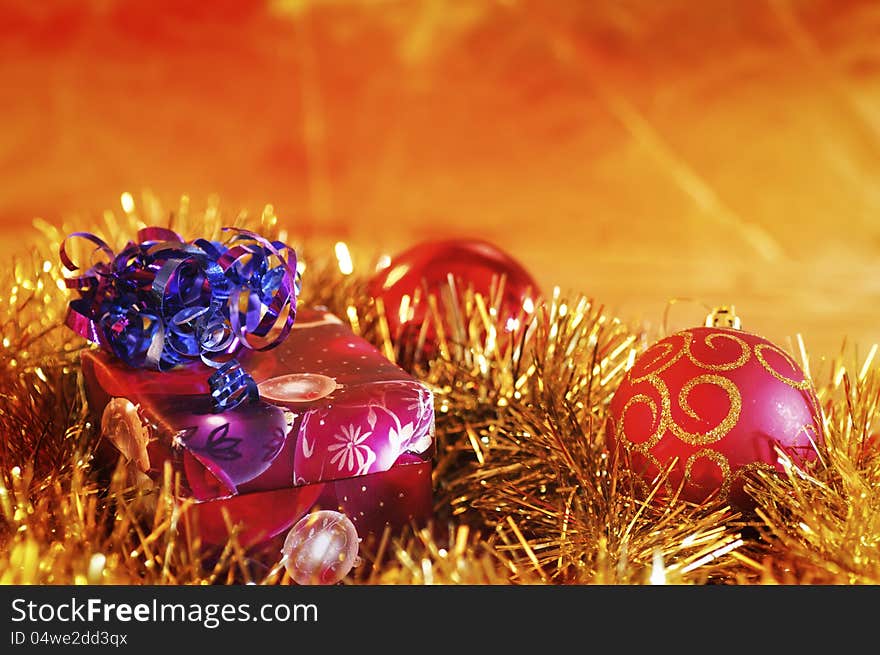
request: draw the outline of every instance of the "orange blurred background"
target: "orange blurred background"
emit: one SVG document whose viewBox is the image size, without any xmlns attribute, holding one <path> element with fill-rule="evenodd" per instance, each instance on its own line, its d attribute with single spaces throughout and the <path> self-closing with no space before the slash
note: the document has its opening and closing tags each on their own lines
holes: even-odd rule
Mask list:
<svg viewBox="0 0 880 655">
<path fill-rule="evenodd" d="M 863 356 L 880 338 L 880 4 L 872 1 L 694 0 L 592 2 L 523 0 L 217 1 L 208 3 L 131 0 L 29 2 L 4 0 L 0 14 L 0 177 L 0 216 L 6 237 L 0 249 L 8 261 L 38 216 L 54 224 L 79 220 L 89 226 L 106 208 L 118 209 L 120 193 L 150 191 L 171 208 L 187 193 L 196 207 L 216 196 L 226 212 L 257 211 L 270 202 L 289 233 L 306 242 L 346 240 L 355 252 L 392 253 L 422 239 L 455 236 L 485 237 L 517 257 L 545 287 L 590 295 L 616 315 L 657 327 L 671 298 L 692 298 L 670 311 L 670 330 L 700 321 L 704 305 L 734 303 L 747 328 L 787 346 L 800 333 L 812 357 L 835 356 L 847 340 Z"/>
</svg>

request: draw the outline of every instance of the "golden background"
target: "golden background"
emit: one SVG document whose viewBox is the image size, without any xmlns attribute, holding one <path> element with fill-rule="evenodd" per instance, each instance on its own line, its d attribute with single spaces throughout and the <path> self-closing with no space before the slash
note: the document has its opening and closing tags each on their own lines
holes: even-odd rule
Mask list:
<svg viewBox="0 0 880 655">
<path fill-rule="evenodd" d="M 831 0 L 548 2 L 529 0 L 296 1 L 183 3 L 131 1 L 35 2 L 7 0 L 0 5 L 0 219 L 5 235 L 0 251 L 7 262 L 33 234 L 32 219 L 91 227 L 106 208 L 119 209 L 120 193 L 149 191 L 173 209 L 183 193 L 197 206 L 218 197 L 221 210 L 258 212 L 270 202 L 289 233 L 308 245 L 344 239 L 355 252 L 391 254 L 419 240 L 452 236 L 486 237 L 519 259 L 545 288 L 588 294 L 614 314 L 658 327 L 672 298 L 692 298 L 670 310 L 669 329 L 701 322 L 705 305 L 734 303 L 745 327 L 790 349 L 799 333 L 813 357 L 837 355 L 845 341 L 863 354 L 880 339 L 880 270 L 880 2 Z"/>
</svg>

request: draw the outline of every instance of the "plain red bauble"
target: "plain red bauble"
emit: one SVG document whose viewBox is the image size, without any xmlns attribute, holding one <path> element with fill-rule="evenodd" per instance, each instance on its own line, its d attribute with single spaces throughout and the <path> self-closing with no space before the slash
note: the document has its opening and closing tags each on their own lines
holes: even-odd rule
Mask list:
<svg viewBox="0 0 880 655">
<path fill-rule="evenodd" d="M 661 339 L 638 357 L 623 379 L 612 400 L 606 435 L 612 452 L 618 445 L 629 451 L 631 467 L 650 488 L 659 472 L 678 459 L 658 497 L 662 498 L 681 487 L 681 498 L 700 504 L 712 494 L 744 512 L 754 508 L 754 501 L 743 489 L 744 473 L 757 468 L 781 471 L 775 446 L 787 453 L 796 464 L 814 462 L 822 437 L 820 408 L 809 378 L 788 354 L 764 338 L 734 328 L 720 327 L 701 327 L 685 330 Z"/>
<path fill-rule="evenodd" d="M 437 299 L 439 309 L 443 312 L 445 288 L 449 288 L 449 275 L 453 277 L 459 297 L 469 288 L 483 296 L 488 306 L 493 298 L 493 294 L 503 278 L 503 290 L 499 304 L 499 325 L 506 330 L 513 331 L 519 326 L 508 322 L 519 317 L 528 298 L 536 299 L 540 292 L 537 283 L 530 273 L 513 257 L 487 241 L 475 239 L 449 239 L 419 243 L 393 257 L 389 265 L 378 272 L 370 281 L 368 289 L 370 295 L 383 301 L 392 339 L 400 341 L 416 338 L 429 313 L 427 294 L 433 294 Z M 431 352 L 436 333 L 429 323 L 427 327 L 425 350 Z M 408 312 L 401 312 L 401 304 L 408 297 Z M 414 302 L 416 290 L 420 290 L 421 300 Z"/>
</svg>

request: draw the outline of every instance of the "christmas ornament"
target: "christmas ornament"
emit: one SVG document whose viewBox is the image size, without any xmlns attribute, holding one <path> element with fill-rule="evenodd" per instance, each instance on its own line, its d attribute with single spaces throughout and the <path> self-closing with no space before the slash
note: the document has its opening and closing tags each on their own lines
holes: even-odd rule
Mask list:
<svg viewBox="0 0 880 655">
<path fill-rule="evenodd" d="M 531 310 L 540 291 L 537 283 L 529 272 L 510 255 L 488 242 L 482 240 L 451 239 L 422 242 L 400 253 L 391 259 L 390 265 L 379 271 L 369 282 L 368 293 L 374 298 L 383 300 L 391 338 L 405 343 L 418 341 L 424 324 L 424 352 L 433 353 L 436 330 L 426 319 L 429 313 L 428 295 L 433 293 L 442 310 L 445 294 L 455 288 L 459 294 L 469 287 L 483 296 L 487 306 L 498 300 L 499 323 L 507 332 L 514 332 L 520 327 L 524 313 Z"/>
<path fill-rule="evenodd" d="M 359 545 L 359 539 L 355 527 L 345 514 L 328 510 L 320 510 L 311 513 L 299 520 L 289 531 L 282 546 L 283 564 L 293 580 L 302 585 L 328 585 L 337 583 L 347 575 L 356 562 Z"/>
<path fill-rule="evenodd" d="M 712 496 L 727 500 L 731 505 L 746 512 L 754 503 L 743 489 L 744 474 L 756 468 L 781 471 L 776 447 L 798 464 L 813 462 L 822 435 L 819 405 L 809 379 L 789 355 L 768 340 L 742 330 L 733 309 L 721 308 L 708 315 L 705 326 L 687 329 L 661 339 L 638 357 L 619 385 L 611 402 L 607 433 L 609 448 L 621 447 L 628 452 L 633 469 L 649 487 L 667 467 L 672 467 L 657 497 L 680 491 L 682 499 L 699 503 Z"/>
</svg>

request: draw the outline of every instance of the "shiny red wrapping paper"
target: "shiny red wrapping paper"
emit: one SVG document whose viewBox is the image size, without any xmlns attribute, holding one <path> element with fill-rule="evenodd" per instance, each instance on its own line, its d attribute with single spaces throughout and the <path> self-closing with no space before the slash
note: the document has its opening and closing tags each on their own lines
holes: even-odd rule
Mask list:
<svg viewBox="0 0 880 655">
<path fill-rule="evenodd" d="M 101 425 L 103 452 L 111 445 L 149 477 L 159 477 L 167 460 L 180 474 L 182 494 L 195 500 L 197 530 L 204 543 L 221 544 L 230 534 L 223 513 L 240 526 L 239 539 L 246 547 L 262 543 L 289 529 L 298 519 L 317 508 L 343 511 L 354 524 L 361 538 L 412 522 L 417 524 L 429 520 L 432 509 L 431 466 L 434 430 L 433 395 L 427 387 L 384 357 L 375 347 L 351 332 L 335 315 L 316 309 L 300 309 L 291 334 L 277 347 L 265 352 L 245 351 L 238 360 L 259 386 L 261 400 L 218 413 L 212 411 L 207 378 L 213 370 L 199 362 L 168 372 L 132 368 L 102 350 L 84 350 L 81 361 L 92 418 Z"/>
</svg>

